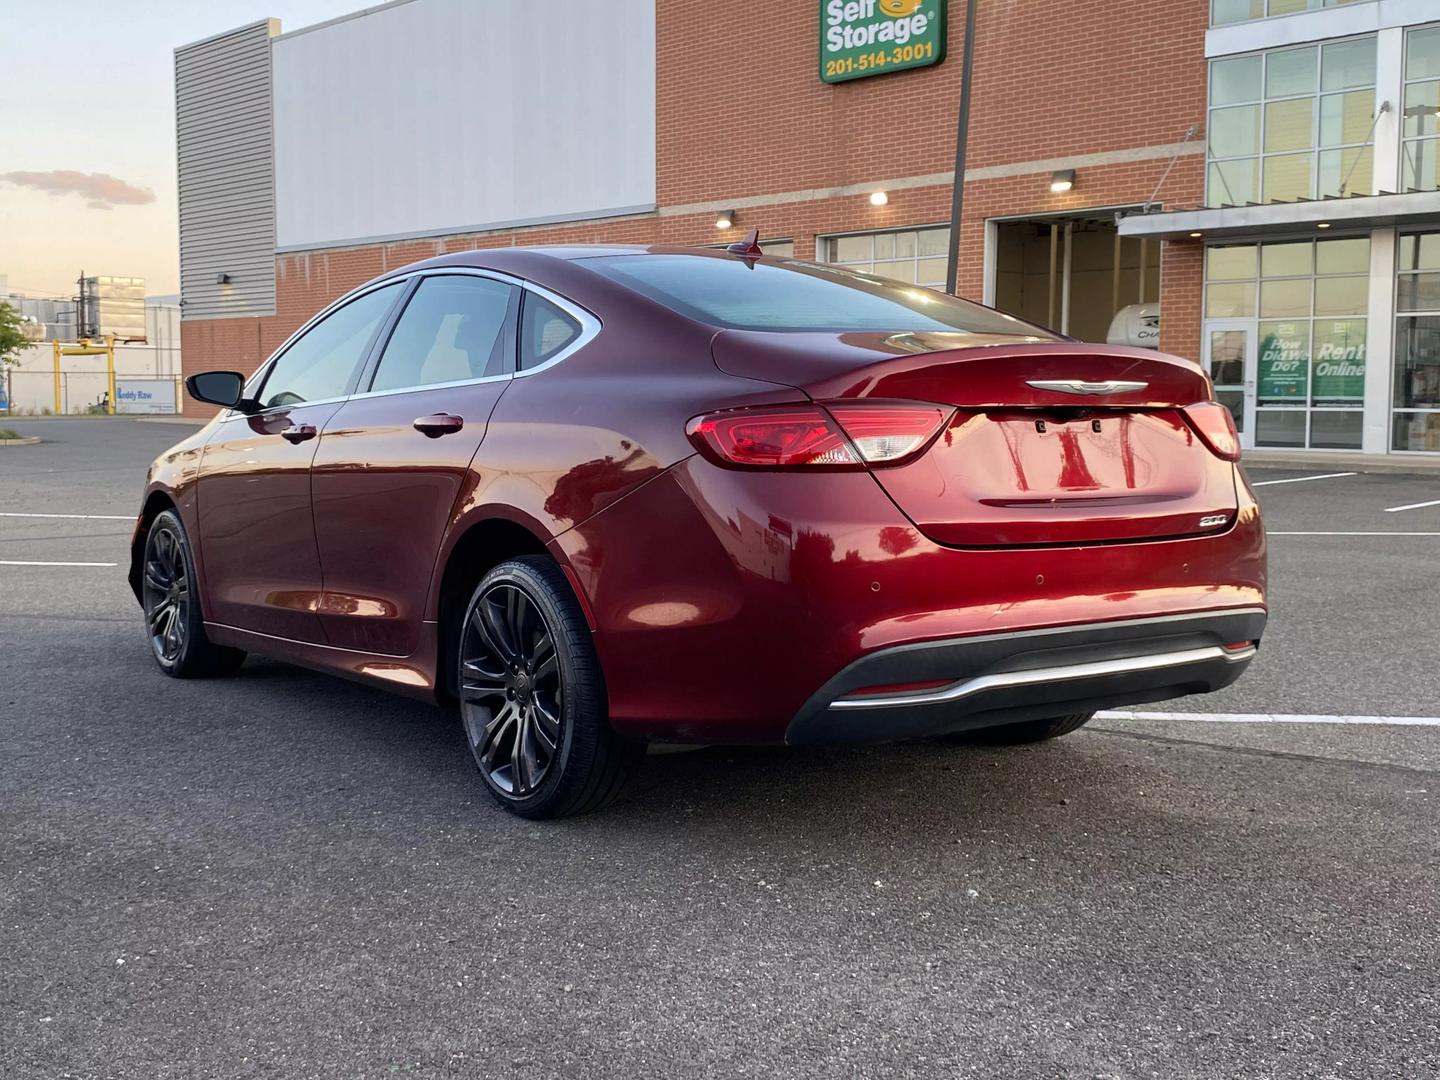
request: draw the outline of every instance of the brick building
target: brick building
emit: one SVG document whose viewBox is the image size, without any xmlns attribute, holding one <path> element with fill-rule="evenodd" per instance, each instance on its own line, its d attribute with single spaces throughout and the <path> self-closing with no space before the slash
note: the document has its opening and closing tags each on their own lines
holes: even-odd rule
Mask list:
<svg viewBox="0 0 1440 1080">
<path fill-rule="evenodd" d="M 537 0 L 525 6 L 458 0 L 403 0 L 288 34 L 271 19 L 176 50 L 185 369 L 252 369 L 323 305 L 382 271 L 439 253 L 477 247 L 583 242 L 721 244 L 757 227 L 770 250 L 944 287 L 965 15 L 959 0 L 803 0 L 757 5 L 728 0 Z M 1207 363 L 1248 444 L 1440 452 L 1440 271 L 1440 140 L 1440 16 L 1431 0 L 977 0 L 973 103 L 958 254 L 958 293 L 1103 342 L 1117 313 L 1160 314 L 1160 347 Z M 825 52 L 828 29 L 858 32 L 861 45 Z"/>
</svg>

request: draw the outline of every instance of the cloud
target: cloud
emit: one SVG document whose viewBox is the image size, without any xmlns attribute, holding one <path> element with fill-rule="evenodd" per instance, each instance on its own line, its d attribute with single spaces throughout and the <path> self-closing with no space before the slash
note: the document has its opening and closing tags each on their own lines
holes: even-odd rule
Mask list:
<svg viewBox="0 0 1440 1080">
<path fill-rule="evenodd" d="M 54 170 L 46 172 L 18 171 L 0 174 L 0 180 L 14 185 L 32 188 L 56 196 L 74 194 L 86 199 L 89 208 L 109 210 L 119 205 L 146 205 L 155 201 L 155 193 L 149 189 L 138 187 L 105 173 L 84 173 L 74 170 Z"/>
</svg>

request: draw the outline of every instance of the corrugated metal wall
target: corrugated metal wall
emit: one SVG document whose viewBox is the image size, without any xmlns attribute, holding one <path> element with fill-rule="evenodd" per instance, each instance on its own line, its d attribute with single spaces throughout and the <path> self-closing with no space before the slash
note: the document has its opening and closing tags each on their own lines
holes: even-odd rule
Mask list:
<svg viewBox="0 0 1440 1080">
<path fill-rule="evenodd" d="M 184 320 L 273 314 L 275 310 L 275 242 L 274 139 L 272 106 L 271 39 L 280 31 L 277 20 L 265 20 L 175 50 L 175 59 L 182 315 Z M 229 283 L 220 282 L 219 275 L 229 275 Z"/>
</svg>

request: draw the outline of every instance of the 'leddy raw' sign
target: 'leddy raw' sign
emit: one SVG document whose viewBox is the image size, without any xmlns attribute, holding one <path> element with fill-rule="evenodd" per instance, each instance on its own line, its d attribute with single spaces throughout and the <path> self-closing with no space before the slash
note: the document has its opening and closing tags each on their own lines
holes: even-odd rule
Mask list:
<svg viewBox="0 0 1440 1080">
<path fill-rule="evenodd" d="M 945 0 L 820 0 L 820 76 L 824 82 L 833 83 L 936 64 L 945 57 Z"/>
</svg>

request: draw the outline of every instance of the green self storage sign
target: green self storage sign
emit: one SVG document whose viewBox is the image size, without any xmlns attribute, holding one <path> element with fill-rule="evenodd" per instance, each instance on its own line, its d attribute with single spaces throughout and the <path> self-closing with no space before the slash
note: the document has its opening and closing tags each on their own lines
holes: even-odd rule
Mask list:
<svg viewBox="0 0 1440 1080">
<path fill-rule="evenodd" d="M 945 28 L 946 0 L 820 0 L 820 77 L 828 84 L 937 64 L 944 58 L 946 41 Z"/>
</svg>

